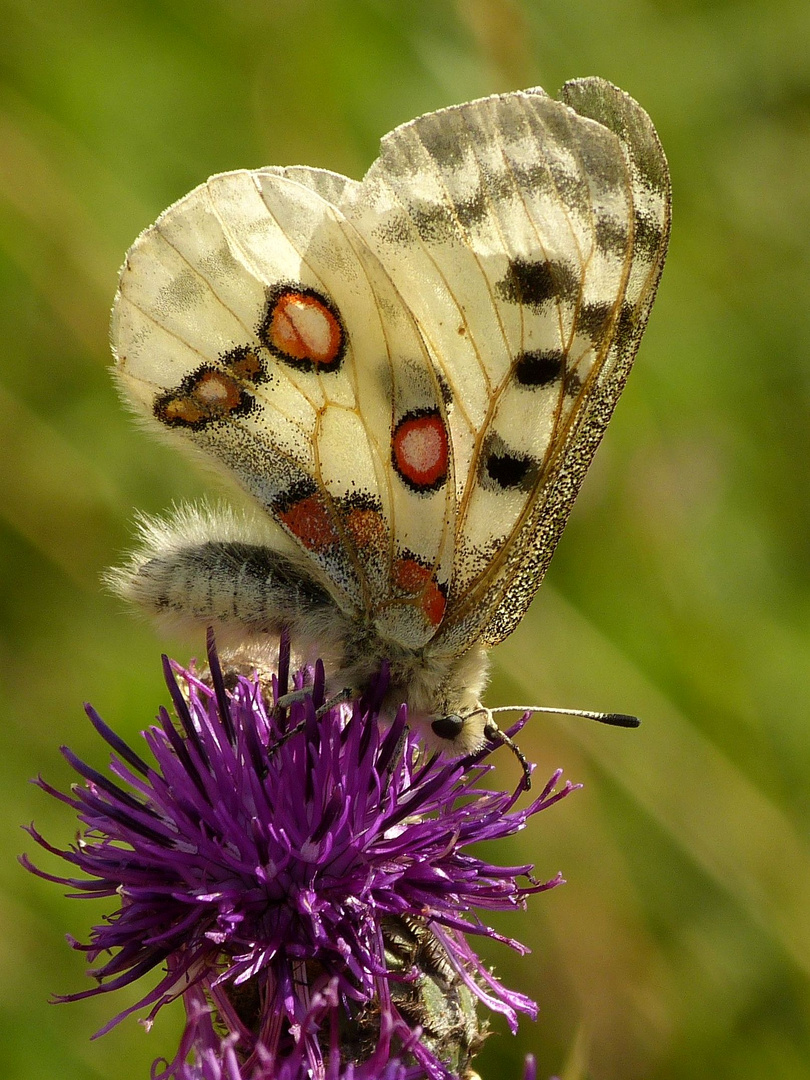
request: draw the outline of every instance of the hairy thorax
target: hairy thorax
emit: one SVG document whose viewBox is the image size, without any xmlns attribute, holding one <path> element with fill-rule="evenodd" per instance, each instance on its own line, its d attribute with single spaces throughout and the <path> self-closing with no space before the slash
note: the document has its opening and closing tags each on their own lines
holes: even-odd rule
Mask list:
<svg viewBox="0 0 810 1080">
<path fill-rule="evenodd" d="M 344 659 L 338 677 L 346 679 L 346 685 L 352 688 L 364 687 L 386 662 L 390 672 L 390 683 L 385 704 L 394 710 L 405 701 L 413 721 L 430 720 L 452 714 L 467 715 L 480 707 L 480 699 L 486 684 L 488 671 L 488 653 L 484 646 L 477 643 L 460 655 L 441 653 L 430 642 L 418 649 L 412 649 L 380 636 L 368 627 L 356 624 L 345 640 Z"/>
</svg>

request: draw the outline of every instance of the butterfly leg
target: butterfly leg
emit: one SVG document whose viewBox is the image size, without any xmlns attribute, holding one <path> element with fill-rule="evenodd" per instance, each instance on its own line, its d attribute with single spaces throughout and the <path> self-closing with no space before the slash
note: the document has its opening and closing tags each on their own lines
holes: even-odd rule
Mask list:
<svg viewBox="0 0 810 1080">
<path fill-rule="evenodd" d="M 295 703 L 301 703 L 312 694 L 312 687 L 306 687 L 299 690 L 290 691 L 278 698 L 274 708 L 279 710 L 288 708 Z M 343 688 L 321 705 L 315 712 L 318 719 L 331 709 L 344 702 L 350 700 L 352 693 L 351 688 Z"/>
<path fill-rule="evenodd" d="M 280 696 L 274 707 L 274 711 L 279 711 L 287 709 L 293 704 L 302 702 L 311 695 L 311 687 L 299 689 Z M 353 693 L 349 688 L 344 688 L 327 701 L 316 710 L 316 719 L 318 719 L 335 706 L 350 699 Z M 293 736 L 303 731 L 306 725 L 306 719 L 285 732 L 268 750 L 269 757 Z"/>
<path fill-rule="evenodd" d="M 523 770 L 524 776 L 524 790 L 528 791 L 531 787 L 531 780 L 532 766 L 515 742 L 506 733 L 501 730 L 490 715 L 484 728 L 484 735 L 490 742 L 505 745 L 509 748 L 518 760 Z"/>
</svg>

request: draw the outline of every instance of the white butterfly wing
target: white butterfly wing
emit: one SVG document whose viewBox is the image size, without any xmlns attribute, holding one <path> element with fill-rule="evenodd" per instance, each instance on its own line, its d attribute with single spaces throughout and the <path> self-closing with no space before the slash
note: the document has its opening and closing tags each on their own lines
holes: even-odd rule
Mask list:
<svg viewBox="0 0 810 1080">
<path fill-rule="evenodd" d="M 559 102 L 537 90 L 492 97 L 422 117 L 390 133 L 361 187 L 346 192 L 344 210 L 378 256 L 415 318 L 449 391 L 449 414 L 456 471 L 455 555 L 447 612 L 434 647 L 457 653 L 479 638 L 492 644 L 514 630 L 540 583 L 583 478 L 625 380 L 647 318 L 664 259 L 669 229 L 669 185 L 665 158 L 649 118 L 630 97 L 601 79 L 568 83 Z"/>
<path fill-rule="evenodd" d="M 440 584 L 450 578 L 453 536 L 449 491 L 452 472 L 440 386 L 415 323 L 377 262 L 339 211 L 318 192 L 337 195 L 352 182 L 311 170 L 298 170 L 298 181 L 278 169 L 216 175 L 172 207 L 134 245 L 123 268 L 113 316 L 112 334 L 119 380 L 133 402 L 165 431 L 205 454 L 251 494 L 313 563 L 341 608 L 384 628 L 392 620 L 403 643 L 418 646 L 433 634 L 445 606 Z M 412 416 L 431 418 L 435 461 L 443 482 L 421 486 L 418 515 L 412 512 L 413 493 L 392 470 L 392 433 Z M 411 438 L 402 457 L 406 467 L 421 446 Z"/>
</svg>

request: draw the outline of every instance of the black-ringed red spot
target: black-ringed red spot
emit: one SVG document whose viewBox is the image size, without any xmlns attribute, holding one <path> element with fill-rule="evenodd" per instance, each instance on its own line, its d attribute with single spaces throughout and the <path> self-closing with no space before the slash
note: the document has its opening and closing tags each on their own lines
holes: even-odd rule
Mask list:
<svg viewBox="0 0 810 1080">
<path fill-rule="evenodd" d="M 397 559 L 393 566 L 393 584 L 396 589 L 407 595 L 419 598 L 419 605 L 429 625 L 436 627 L 441 623 L 446 607 L 446 589 L 437 580 L 434 570 L 415 557 L 409 555 Z"/>
<path fill-rule="evenodd" d="M 258 330 L 259 339 L 273 354 L 291 366 L 307 371 L 332 372 L 339 368 L 346 350 L 346 334 L 337 308 L 327 297 L 313 289 L 284 285 L 272 290 L 268 297 L 266 312 Z"/>
<path fill-rule="evenodd" d="M 250 391 L 255 384 L 263 382 L 267 377 L 264 365 L 254 349 L 247 346 L 240 346 L 220 355 L 215 364 L 205 364 L 185 376 L 177 388 L 163 393 L 155 399 L 153 409 L 155 417 L 168 427 L 184 427 L 196 430 L 230 417 L 247 415 L 255 406 L 255 399 Z"/>
<path fill-rule="evenodd" d="M 442 416 L 436 408 L 410 411 L 397 423 L 392 436 L 392 463 L 397 473 L 409 487 L 418 492 L 427 492 L 436 490 L 444 484 L 447 478 L 449 462 L 449 448 L 447 432 Z"/>
<path fill-rule="evenodd" d="M 232 375 L 205 365 L 185 379 L 177 390 L 170 391 L 157 397 L 154 404 L 154 416 L 166 426 L 200 429 L 211 423 L 233 416 L 246 415 L 255 405 L 255 399 Z"/>
</svg>

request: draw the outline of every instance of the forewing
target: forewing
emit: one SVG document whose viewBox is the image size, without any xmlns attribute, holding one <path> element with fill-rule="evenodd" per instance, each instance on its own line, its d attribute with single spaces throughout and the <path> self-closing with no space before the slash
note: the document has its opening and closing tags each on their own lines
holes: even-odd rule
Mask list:
<svg viewBox="0 0 810 1080">
<path fill-rule="evenodd" d="M 493 97 L 422 117 L 388 134 L 361 188 L 346 193 L 346 214 L 376 253 L 417 321 L 446 387 L 456 473 L 455 557 L 445 619 L 435 643 L 452 654 L 477 639 L 498 642 L 515 628 L 541 581 L 585 473 L 622 388 L 649 312 L 664 259 L 669 227 L 669 184 L 665 158 L 648 117 L 630 97 L 600 79 L 568 83 L 559 102 L 539 90 Z"/>
<path fill-rule="evenodd" d="M 264 170 L 216 175 L 169 209 L 133 246 L 123 267 L 113 315 L 112 336 L 119 380 L 131 401 L 166 433 L 201 453 L 250 493 L 310 560 L 340 606 L 369 620 L 393 618 L 403 641 L 419 645 L 434 633 L 444 604 L 427 616 L 428 582 L 435 591 L 449 578 L 452 550 L 452 470 L 440 386 L 416 325 L 377 260 L 331 201 L 353 185 L 344 178 L 314 170 Z M 412 509 L 413 492 L 391 471 L 392 437 L 403 416 L 433 415 L 445 436 L 444 481 L 420 494 L 418 515 Z"/>
</svg>

